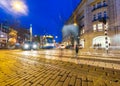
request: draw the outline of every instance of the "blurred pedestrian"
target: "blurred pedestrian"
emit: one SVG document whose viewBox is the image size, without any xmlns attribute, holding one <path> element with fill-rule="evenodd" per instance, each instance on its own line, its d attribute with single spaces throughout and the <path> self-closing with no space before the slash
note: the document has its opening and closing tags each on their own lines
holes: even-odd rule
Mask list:
<svg viewBox="0 0 120 86">
<path fill-rule="evenodd" d="M 79 49 L 78 45 L 76 45 L 75 50 L 76 54 L 76 58 L 78 55 Z"/>
</svg>

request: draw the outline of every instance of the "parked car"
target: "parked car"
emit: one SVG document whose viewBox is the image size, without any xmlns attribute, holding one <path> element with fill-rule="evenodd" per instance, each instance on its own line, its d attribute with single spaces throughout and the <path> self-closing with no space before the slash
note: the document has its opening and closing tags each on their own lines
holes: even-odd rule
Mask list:
<svg viewBox="0 0 120 86">
<path fill-rule="evenodd" d="M 22 46 L 22 49 L 25 50 L 29 50 L 33 49 L 34 50 L 38 50 L 39 48 L 39 43 L 37 42 L 25 41 Z"/>
</svg>

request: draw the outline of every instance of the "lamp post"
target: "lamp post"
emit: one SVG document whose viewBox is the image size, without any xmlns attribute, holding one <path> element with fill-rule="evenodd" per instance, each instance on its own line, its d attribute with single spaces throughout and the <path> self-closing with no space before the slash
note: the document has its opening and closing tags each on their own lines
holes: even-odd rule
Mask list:
<svg viewBox="0 0 120 86">
<path fill-rule="evenodd" d="M 30 24 L 30 41 L 32 41 L 32 24 Z"/>
</svg>

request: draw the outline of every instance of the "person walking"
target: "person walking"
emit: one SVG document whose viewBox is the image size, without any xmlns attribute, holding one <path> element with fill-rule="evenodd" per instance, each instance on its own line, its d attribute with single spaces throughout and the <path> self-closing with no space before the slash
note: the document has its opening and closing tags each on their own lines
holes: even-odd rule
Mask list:
<svg viewBox="0 0 120 86">
<path fill-rule="evenodd" d="M 79 49 L 78 45 L 76 45 L 75 50 L 76 54 L 76 58 L 78 55 Z"/>
</svg>

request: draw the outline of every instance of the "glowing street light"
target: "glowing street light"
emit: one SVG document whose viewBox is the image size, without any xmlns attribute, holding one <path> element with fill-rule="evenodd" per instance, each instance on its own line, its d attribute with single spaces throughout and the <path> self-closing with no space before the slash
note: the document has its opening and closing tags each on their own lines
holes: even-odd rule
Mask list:
<svg viewBox="0 0 120 86">
<path fill-rule="evenodd" d="M 13 2 L 13 9 L 17 11 L 21 11 L 22 9 L 21 4 L 22 6 L 22 2 L 20 2 L 16 1 L 18 2 Z"/>
<path fill-rule="evenodd" d="M 78 23 L 74 22 L 74 25 L 77 26 L 77 24 Z"/>
<path fill-rule="evenodd" d="M 14 14 L 19 13 L 27 15 L 28 13 L 28 9 L 26 3 L 25 5 L 25 0 L 0 0 L 0 8 L 1 8 L 7 12 L 13 15 Z"/>
<path fill-rule="evenodd" d="M 58 36 L 55 36 L 55 38 L 58 38 Z"/>
<path fill-rule="evenodd" d="M 17 0 L 18 1 L 13 0 L 11 3 L 12 8 L 14 11 L 26 14 L 27 12 L 27 7 L 23 1 Z"/>
</svg>

